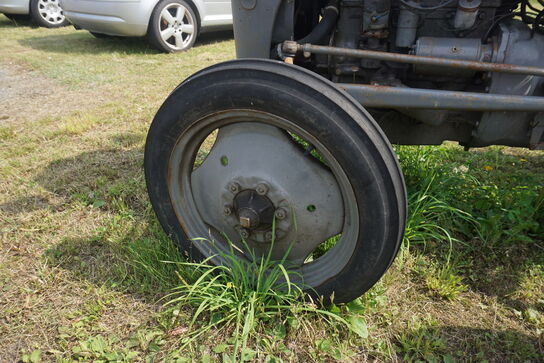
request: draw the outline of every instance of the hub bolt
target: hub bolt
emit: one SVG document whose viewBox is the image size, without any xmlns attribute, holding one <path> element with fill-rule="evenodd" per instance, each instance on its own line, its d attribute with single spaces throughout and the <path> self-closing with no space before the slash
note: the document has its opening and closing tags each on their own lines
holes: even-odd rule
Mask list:
<svg viewBox="0 0 544 363">
<path fill-rule="evenodd" d="M 232 207 L 229 205 L 225 205 L 224 208 L 224 213 L 227 217 L 228 216 L 232 214 Z"/>
<path fill-rule="evenodd" d="M 247 240 L 249 238 L 250 234 L 250 232 L 246 229 L 241 229 L 240 232 L 240 236 L 245 240 Z"/>
<path fill-rule="evenodd" d="M 259 195 L 266 195 L 268 193 L 269 189 L 269 188 L 266 184 L 262 183 L 257 186 L 256 190 Z"/>
<path fill-rule="evenodd" d="M 234 183 L 230 183 L 228 187 L 229 191 L 234 194 L 238 193 L 240 190 L 240 185 L 238 183 L 232 182 Z"/>
<path fill-rule="evenodd" d="M 287 216 L 287 212 L 282 208 L 278 208 L 275 213 L 275 217 L 279 220 L 282 220 L 286 218 Z"/>
</svg>

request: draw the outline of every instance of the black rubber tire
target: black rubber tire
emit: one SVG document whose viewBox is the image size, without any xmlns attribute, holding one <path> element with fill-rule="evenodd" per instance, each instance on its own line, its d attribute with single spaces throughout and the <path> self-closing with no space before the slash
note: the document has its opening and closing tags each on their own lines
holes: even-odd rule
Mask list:
<svg viewBox="0 0 544 363">
<path fill-rule="evenodd" d="M 192 76 L 175 89 L 159 110 L 150 128 L 145 149 L 145 172 L 148 191 L 152 205 L 162 226 L 186 255 L 195 260 L 203 260 L 203 254 L 191 243 L 173 209 L 167 183 L 169 159 L 178 137 L 194 122 L 209 114 L 228 109 L 252 109 L 268 112 L 293 121 L 319 140 L 334 156 L 346 174 L 353 188 L 361 212 L 359 236 L 354 253 L 342 271 L 318 286 L 312 286 L 308 293 L 324 297 L 325 303 L 334 293 L 334 302 L 341 303 L 350 301 L 360 296 L 378 281 L 395 258 L 403 237 L 406 218 L 406 191 L 401 170 L 391 145 L 375 121 L 355 100 L 326 79 L 299 67 L 268 60 L 237 60 L 211 67 Z"/>
<path fill-rule="evenodd" d="M 195 12 L 194 8 L 187 2 L 183 0 L 161 0 L 155 7 L 152 13 L 149 24 L 147 36 L 149 42 L 153 47 L 162 52 L 171 53 L 185 51 L 191 48 L 195 43 L 199 33 L 199 18 Z M 167 6 L 174 3 L 180 4 L 186 8 L 194 20 L 195 26 L 194 34 L 193 38 L 188 46 L 181 50 L 177 50 L 168 45 L 160 36 L 160 29 L 159 24 L 161 11 Z"/>
<path fill-rule="evenodd" d="M 40 15 L 38 7 L 38 0 L 30 0 L 30 17 L 33 22 L 37 25 L 41 27 L 50 28 L 58 28 L 67 26 L 71 23 L 65 18 L 64 21 L 58 24 L 53 24 L 47 21 Z"/>
<path fill-rule="evenodd" d="M 30 16 L 25 14 L 3 14 L 9 19 L 16 22 L 25 22 L 30 20 Z"/>
</svg>

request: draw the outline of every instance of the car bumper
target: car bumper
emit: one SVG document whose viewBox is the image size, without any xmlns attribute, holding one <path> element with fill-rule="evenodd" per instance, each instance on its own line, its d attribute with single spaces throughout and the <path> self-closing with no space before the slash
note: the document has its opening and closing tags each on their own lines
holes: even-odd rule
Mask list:
<svg viewBox="0 0 544 363">
<path fill-rule="evenodd" d="M 0 0 L 0 13 L 15 14 L 29 14 L 29 0 Z"/>
<path fill-rule="evenodd" d="M 144 36 L 147 32 L 148 25 L 151 12 L 155 2 L 143 0 L 142 1 L 126 0 L 105 1 L 93 0 L 61 0 L 61 5 L 64 11 L 66 18 L 75 26 L 93 32 L 118 36 Z"/>
</svg>

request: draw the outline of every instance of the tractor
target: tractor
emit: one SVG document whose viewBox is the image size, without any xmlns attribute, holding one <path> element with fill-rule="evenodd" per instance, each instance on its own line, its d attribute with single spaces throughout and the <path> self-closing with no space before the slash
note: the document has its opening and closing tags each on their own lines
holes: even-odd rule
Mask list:
<svg viewBox="0 0 544 363">
<path fill-rule="evenodd" d="M 284 265 L 291 273 L 289 278 L 311 296 L 338 303 L 352 301 L 373 286 L 392 264 L 403 238 L 407 212 L 406 186 L 392 145 L 439 145 L 446 141 L 456 142 L 468 149 L 496 145 L 544 149 L 544 0 L 232 0 L 237 60 L 214 65 L 189 77 L 175 89 L 160 108 L 149 130 L 145 152 L 145 173 L 150 198 L 161 225 L 190 259 L 225 264 L 225 253 L 235 253 L 238 259 L 249 260 L 266 256 Z"/>
</svg>

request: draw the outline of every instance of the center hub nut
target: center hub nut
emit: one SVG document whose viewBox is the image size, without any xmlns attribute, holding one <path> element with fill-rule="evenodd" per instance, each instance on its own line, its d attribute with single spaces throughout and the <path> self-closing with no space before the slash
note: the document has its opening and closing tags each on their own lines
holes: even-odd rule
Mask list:
<svg viewBox="0 0 544 363">
<path fill-rule="evenodd" d="M 275 208 L 270 199 L 254 190 L 244 190 L 236 195 L 234 199 L 233 207 L 240 224 L 244 228 L 251 230 L 263 230 L 271 227 L 274 219 Z"/>
</svg>

